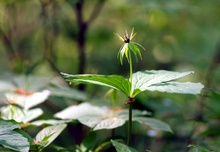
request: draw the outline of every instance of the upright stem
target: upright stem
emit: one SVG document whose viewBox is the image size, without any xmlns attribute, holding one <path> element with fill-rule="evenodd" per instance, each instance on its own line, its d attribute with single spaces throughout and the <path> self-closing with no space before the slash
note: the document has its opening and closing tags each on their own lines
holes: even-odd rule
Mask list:
<svg viewBox="0 0 220 152">
<path fill-rule="evenodd" d="M 133 74 L 132 61 L 131 52 L 129 50 L 128 54 L 129 53 L 128 57 L 130 68 L 130 79 L 129 80 L 131 84 L 131 88 L 132 86 L 132 72 Z M 130 93 L 130 95 L 131 95 L 131 94 Z"/>
<path fill-rule="evenodd" d="M 132 91 L 130 94 L 129 100 L 128 104 L 129 102 L 129 114 L 128 129 L 128 134 L 127 145 L 130 146 L 131 142 L 132 127 L 132 108 L 133 98 L 131 97 L 132 95 Z M 130 68 L 130 78 L 129 80 L 131 84 L 131 88 L 132 86 L 132 59 L 130 51 L 129 50 L 128 54 L 129 52 L 128 57 Z"/>
<path fill-rule="evenodd" d="M 130 103 L 129 106 L 129 115 L 128 128 L 128 134 L 127 145 L 130 146 L 131 142 L 132 126 L 132 103 Z"/>
</svg>

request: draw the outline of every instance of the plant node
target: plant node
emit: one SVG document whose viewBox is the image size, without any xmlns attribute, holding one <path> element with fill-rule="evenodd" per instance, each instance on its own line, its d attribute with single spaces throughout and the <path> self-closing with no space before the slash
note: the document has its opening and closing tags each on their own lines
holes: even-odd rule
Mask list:
<svg viewBox="0 0 220 152">
<path fill-rule="evenodd" d="M 135 100 L 133 97 L 128 97 L 129 99 L 129 101 L 125 103 L 127 104 L 131 104 L 136 101 Z"/>
</svg>

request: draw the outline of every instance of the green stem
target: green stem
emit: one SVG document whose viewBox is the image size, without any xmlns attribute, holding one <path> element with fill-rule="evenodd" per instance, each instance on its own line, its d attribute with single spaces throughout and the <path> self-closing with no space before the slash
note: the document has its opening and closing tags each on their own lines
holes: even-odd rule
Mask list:
<svg viewBox="0 0 220 152">
<path fill-rule="evenodd" d="M 129 53 L 128 57 L 130 68 L 130 77 L 129 81 L 130 81 L 132 87 L 132 75 L 133 71 L 132 64 L 132 59 L 130 51 L 127 53 Z M 130 95 L 131 97 L 131 94 Z"/>
<path fill-rule="evenodd" d="M 105 146 L 110 145 L 111 145 L 111 141 L 108 141 L 103 143 L 95 149 L 95 152 L 97 152 L 102 151 Z"/>
<path fill-rule="evenodd" d="M 127 145 L 130 146 L 131 142 L 132 126 L 132 103 L 130 103 L 129 106 L 129 115 L 128 128 L 128 134 Z"/>
<path fill-rule="evenodd" d="M 128 128 L 128 134 L 127 145 L 130 146 L 131 142 L 132 127 L 132 102 L 130 101 L 133 101 L 132 94 L 132 92 L 130 92 L 129 103 L 129 113 Z M 132 87 L 132 71 L 133 73 L 132 68 L 132 61 L 131 52 L 129 51 L 128 57 L 130 68 L 130 78 L 129 80 L 131 84 L 131 89 Z"/>
</svg>

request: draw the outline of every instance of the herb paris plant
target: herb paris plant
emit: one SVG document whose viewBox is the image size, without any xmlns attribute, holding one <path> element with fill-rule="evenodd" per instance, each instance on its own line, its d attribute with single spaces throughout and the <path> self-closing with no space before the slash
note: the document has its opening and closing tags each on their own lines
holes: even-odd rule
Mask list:
<svg viewBox="0 0 220 152">
<path fill-rule="evenodd" d="M 60 73 L 66 78 L 67 81 L 72 82 L 76 84 L 82 83 L 87 84 L 95 84 L 109 87 L 118 90 L 122 92 L 127 96 L 129 100 L 126 104 L 129 104 L 129 112 L 128 141 L 128 145 L 130 144 L 132 124 L 131 125 L 132 119 L 132 105 L 135 100 L 134 98 L 140 93 L 146 91 L 156 91 L 172 93 L 193 94 L 199 94 L 201 90 L 204 86 L 200 83 L 184 82 L 179 82 L 173 81 L 177 79 L 193 73 L 193 71 L 185 72 L 177 72 L 161 70 L 158 71 L 154 70 L 139 71 L 133 74 L 132 67 L 132 58 L 131 53 L 133 53 L 137 59 L 138 55 L 141 58 L 142 55 L 138 46 L 142 46 L 138 44 L 131 41 L 135 34 L 133 34 L 133 29 L 129 38 L 127 31 L 124 38 L 117 34 L 120 40 L 124 41 L 123 45 L 119 51 L 120 60 L 121 64 L 124 56 L 126 57 L 130 66 L 130 76 L 128 79 L 118 75 L 102 75 L 90 74 L 72 75 L 64 73 Z"/>
</svg>

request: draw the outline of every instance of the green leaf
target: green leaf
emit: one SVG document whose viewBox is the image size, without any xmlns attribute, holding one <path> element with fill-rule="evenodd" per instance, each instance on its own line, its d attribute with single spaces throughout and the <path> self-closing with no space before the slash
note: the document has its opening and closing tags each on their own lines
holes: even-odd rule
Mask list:
<svg viewBox="0 0 220 152">
<path fill-rule="evenodd" d="M 153 118 L 141 117 L 136 117 L 138 116 L 134 117 L 133 118 L 132 117 L 133 121 L 137 121 L 142 124 L 146 125 L 153 129 L 158 130 L 166 131 L 171 132 L 172 132 L 171 127 L 170 129 L 169 125 L 159 120 Z"/>
<path fill-rule="evenodd" d="M 88 116 L 80 117 L 78 120 L 83 124 L 93 128 L 93 130 L 107 129 L 111 129 L 119 127 L 125 124 L 125 120 L 123 119 L 122 119 L 115 117 L 109 117 L 101 119 L 102 117 L 94 115 L 90 115 Z"/>
<path fill-rule="evenodd" d="M 177 82 L 166 82 L 164 83 L 157 84 L 150 86 L 145 89 L 151 91 L 156 91 L 172 93 L 191 94 L 199 94 L 201 90 L 204 86 L 200 83 L 195 83 L 187 82 L 183 83 Z"/>
<path fill-rule="evenodd" d="M 22 109 L 21 108 L 16 106 L 8 105 L 9 106 L 2 107 L 1 110 L 1 117 L 6 120 L 10 120 L 12 119 L 18 122 L 22 122 L 27 123 L 43 114 L 43 113 L 42 109 L 38 108 L 28 110 Z"/>
<path fill-rule="evenodd" d="M 55 114 L 56 119 L 57 118 L 64 119 L 77 119 L 83 116 L 87 116 L 94 115 L 101 116 L 99 117 L 105 116 L 105 113 L 103 109 L 97 106 L 94 106 L 88 103 L 84 102 L 85 103 L 82 103 L 78 105 L 76 105 L 70 106 L 63 110 Z"/>
<path fill-rule="evenodd" d="M 125 124 L 125 123 L 128 119 L 128 111 L 127 109 L 125 110 L 114 111 L 113 109 L 109 109 L 108 107 L 101 107 L 95 106 L 85 102 L 78 105 L 71 106 L 56 114 L 55 113 L 55 117 L 63 119 L 75 119 L 79 120 L 79 122 L 95 130 L 106 129 L 111 129 L 119 127 Z M 134 110 L 136 109 L 134 109 L 132 115 L 137 117 L 147 115 L 151 114 L 146 111 Z"/>
<path fill-rule="evenodd" d="M 44 90 L 40 92 L 36 92 L 32 94 L 28 95 L 22 95 L 15 93 L 6 93 L 5 95 L 8 100 L 9 101 L 14 100 L 12 101 L 16 101 L 15 104 L 20 106 L 24 108 L 25 109 L 29 109 L 37 105 L 42 103 L 43 102 L 49 97 L 50 93 L 50 91 L 48 90 Z"/>
<path fill-rule="evenodd" d="M 91 128 L 93 128 L 93 130 L 107 129 L 111 129 L 116 128 L 123 125 L 125 123 L 126 119 L 121 118 L 117 117 L 117 114 L 114 115 L 114 111 L 105 107 L 101 108 L 103 107 L 94 106 L 88 103 L 83 103 L 78 105 L 69 107 L 60 112 L 56 114 L 55 113 L 55 117 L 65 119 L 76 119 L 81 123 Z"/>
<path fill-rule="evenodd" d="M 1 145 L 7 148 L 17 151 L 24 152 L 28 152 L 30 144 L 29 145 L 28 139 L 23 136 L 15 131 L 13 130 L 20 127 L 19 126 L 19 125 L 12 121 L 6 121 L 0 120 L 0 145 Z"/>
<path fill-rule="evenodd" d="M 128 56 L 128 43 L 125 43 L 120 49 L 118 55 L 119 55 L 121 64 L 123 64 L 123 61 L 124 53 L 127 58 Z"/>
<path fill-rule="evenodd" d="M 48 88 L 47 89 L 51 92 L 51 96 L 55 96 L 68 98 L 73 99 L 80 100 L 84 100 L 86 99 L 86 95 L 82 92 L 77 90 L 68 88 L 66 87 L 53 86 Z"/>
<path fill-rule="evenodd" d="M 128 46 L 133 53 L 134 53 L 136 60 L 138 59 L 137 55 L 138 56 L 142 59 L 141 51 L 140 50 L 136 45 L 132 43 L 128 43 Z"/>
<path fill-rule="evenodd" d="M 203 147 L 196 145 L 190 145 L 186 146 L 192 148 L 187 152 L 212 152 L 207 149 Z M 213 152 L 214 152 L 214 151 L 213 150 Z"/>
<path fill-rule="evenodd" d="M 93 150 L 92 149 L 95 145 L 97 141 L 93 139 L 96 139 L 96 132 L 90 132 L 89 135 L 86 136 L 80 145 L 80 147 L 81 151 L 86 152 L 88 152 L 89 150 Z"/>
<path fill-rule="evenodd" d="M 55 125 L 62 124 L 70 122 L 70 120 L 54 120 L 56 119 L 52 120 L 54 119 L 51 119 L 47 120 L 39 120 L 31 122 L 32 125 L 40 126 L 45 125 Z"/>
<path fill-rule="evenodd" d="M 15 86 L 14 86 L 10 83 L 9 82 L 0 80 L 0 85 L 1 83 L 0 87 L 0 91 L 8 91 L 16 89 L 15 88 Z"/>
<path fill-rule="evenodd" d="M 16 84 L 14 85 L 18 87 L 16 88 L 23 88 L 25 90 L 28 88 L 29 91 L 39 92 L 37 91 L 41 90 L 45 89 L 50 82 L 51 79 L 45 77 L 30 75 L 26 76 L 28 75 L 13 75 L 13 84 Z"/>
<path fill-rule="evenodd" d="M 105 76 L 105 75 L 86 74 L 82 75 L 71 75 L 63 73 L 61 73 L 67 80 L 68 81 L 75 83 L 82 83 L 95 84 L 105 86 L 116 89 L 121 91 L 127 95 L 131 94 L 130 93 L 131 86 L 129 81 L 123 77 L 122 76 L 114 75 Z"/>
<path fill-rule="evenodd" d="M 65 124 L 59 124 L 61 125 L 56 125 L 47 127 L 43 129 L 36 135 L 35 139 L 35 143 L 40 145 L 41 147 L 42 145 L 41 149 L 45 148 L 47 146 L 57 138 L 57 136 L 59 136 L 61 132 L 65 129 L 67 125 Z"/>
<path fill-rule="evenodd" d="M 135 96 L 141 92 L 144 91 L 148 90 L 151 91 L 158 91 L 174 93 L 183 93 L 198 94 L 204 86 L 200 83 L 194 83 L 186 82 L 188 83 L 169 82 L 171 81 L 185 76 L 194 72 L 191 71 L 187 72 L 177 72 L 161 70 L 158 71 L 152 70 L 149 71 L 141 71 L 137 72 L 132 75 L 132 88 L 133 96 Z"/>
<path fill-rule="evenodd" d="M 17 151 L 13 150 L 0 146 L 0 152 L 15 152 Z"/>
<path fill-rule="evenodd" d="M 112 140 L 111 141 L 117 152 L 138 152 L 136 150 L 131 147 L 125 145 L 116 141 Z"/>
</svg>

